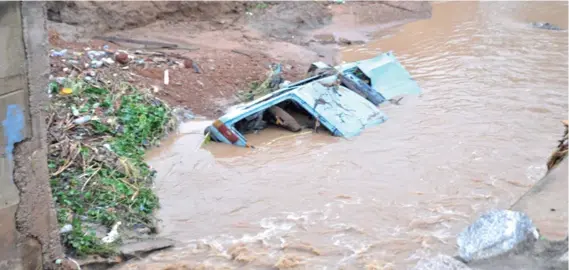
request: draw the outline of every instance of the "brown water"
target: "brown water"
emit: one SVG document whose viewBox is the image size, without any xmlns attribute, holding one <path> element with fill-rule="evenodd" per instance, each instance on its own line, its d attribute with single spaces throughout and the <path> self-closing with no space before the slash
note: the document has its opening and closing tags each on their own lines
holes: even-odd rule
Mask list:
<svg viewBox="0 0 569 270">
<path fill-rule="evenodd" d="M 154 254 L 140 262 L 128 263 L 122 269 L 163 269 L 168 266 L 197 265 L 209 266 L 213 269 L 272 269 L 275 264 L 282 267 L 298 264 L 298 269 L 407 269 L 419 259 L 440 252 L 452 254 L 455 250 L 455 235 L 480 213 L 492 208 L 509 206 L 544 174 L 546 159 L 563 129 L 559 120 L 567 119 L 568 101 L 568 35 L 566 31 L 549 31 L 531 28 L 528 23 L 534 21 L 548 21 L 567 29 L 567 2 L 447 2 L 434 4 L 432 18 L 381 33 L 375 41 L 364 46 L 346 49 L 342 56 L 345 61 L 362 59 L 392 49 L 425 91 L 420 97 L 404 99 L 404 105 L 382 108 L 390 118 L 385 124 L 365 130 L 361 136 L 348 140 L 310 132 L 298 134 L 272 129 L 249 138 L 257 147 L 254 151 L 215 143 L 199 150 L 202 130 L 210 122 L 194 122 L 182 126 L 181 133 L 151 155 L 150 162 L 160 172 L 155 186 L 163 204 L 158 216 L 163 220 L 162 236 L 180 241 L 174 249 Z"/>
</svg>

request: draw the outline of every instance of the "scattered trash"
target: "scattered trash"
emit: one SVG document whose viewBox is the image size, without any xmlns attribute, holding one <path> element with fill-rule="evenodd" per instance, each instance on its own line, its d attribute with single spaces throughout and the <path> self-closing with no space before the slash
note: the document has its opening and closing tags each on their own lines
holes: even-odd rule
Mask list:
<svg viewBox="0 0 569 270">
<path fill-rule="evenodd" d="M 169 72 L 166 68 L 166 70 L 164 70 L 164 85 L 168 85 L 169 83 Z"/>
<path fill-rule="evenodd" d="M 89 121 L 92 117 L 88 115 L 87 116 L 83 116 L 76 119 L 74 121 L 75 124 L 83 124 Z"/>
<path fill-rule="evenodd" d="M 110 66 L 114 64 L 116 62 L 110 58 L 103 58 L 102 61 L 108 66 Z"/>
<path fill-rule="evenodd" d="M 109 46 L 108 45 L 104 45 L 103 48 L 105 51 L 109 50 Z"/>
<path fill-rule="evenodd" d="M 105 51 L 87 51 L 87 53 L 88 57 L 92 60 L 95 60 L 104 56 L 107 54 Z"/>
<path fill-rule="evenodd" d="M 195 72 L 199 74 L 202 73 L 200 69 L 196 63 L 194 62 L 192 62 L 192 66 Z"/>
<path fill-rule="evenodd" d="M 292 83 L 290 81 L 286 80 L 282 82 L 279 86 L 279 88 L 283 88 L 288 86 Z"/>
<path fill-rule="evenodd" d="M 59 77 L 55 78 L 55 80 L 58 84 L 63 85 L 65 83 L 66 79 L 65 77 Z"/>
<path fill-rule="evenodd" d="M 64 234 L 67 233 L 71 232 L 73 230 L 73 226 L 70 224 L 66 224 L 60 229 L 60 233 Z"/>
<path fill-rule="evenodd" d="M 457 242 L 459 249 L 459 256 L 466 262 L 474 260 L 484 259 L 505 253 L 512 249 L 519 243 L 531 237 L 538 239 L 539 235 L 530 218 L 524 213 L 507 210 L 494 210 L 482 215 L 473 223 L 458 235 Z"/>
<path fill-rule="evenodd" d="M 103 65 L 103 61 L 98 60 L 95 60 L 91 61 L 91 67 L 94 68 L 99 68 Z"/>
<path fill-rule="evenodd" d="M 67 51 L 67 49 L 64 49 L 59 51 L 53 50 L 52 50 L 50 55 L 52 56 L 50 57 L 62 57 L 66 55 Z"/>
<path fill-rule="evenodd" d="M 155 226 L 152 213 L 157 207 L 157 197 L 149 188 L 155 173 L 148 171 L 143 158 L 143 148 L 155 145 L 159 139 L 174 128 L 176 121 L 171 112 L 170 108 L 138 87 L 148 87 L 147 83 L 139 80 L 139 74 L 128 71 L 130 62 L 133 66 L 139 61 L 150 67 L 164 69 L 151 61 L 149 57 L 165 54 L 151 52 L 134 55 L 126 51 L 111 51 L 93 50 L 87 49 L 78 53 L 69 48 L 64 57 L 50 59 L 52 75 L 47 89 L 50 96 L 49 117 L 47 123 L 49 133 L 47 139 L 50 145 L 48 157 L 48 166 L 52 181 L 51 185 L 58 208 L 65 208 L 66 200 L 72 198 L 74 204 L 85 205 L 85 212 L 77 212 L 73 209 L 67 208 L 60 221 L 62 225 L 73 219 L 73 230 L 61 236 L 66 247 L 79 255 L 95 254 L 110 255 L 115 247 L 103 244 L 102 237 L 108 242 L 115 242 L 119 232 L 106 234 L 110 229 L 103 225 L 99 216 L 95 217 L 85 214 L 95 212 L 122 222 L 125 227 L 130 228 L 129 222 L 134 220 L 153 230 Z M 92 227 L 103 227 L 103 233 L 94 238 L 86 237 Z M 177 56 L 164 56 L 168 63 L 174 63 Z M 97 204 L 91 204 L 93 197 L 89 195 L 98 196 Z M 66 181 L 67 177 L 72 177 L 77 184 Z M 125 64 L 118 66 L 116 57 Z"/>
<path fill-rule="evenodd" d="M 64 95 L 68 95 L 73 93 L 73 90 L 70 88 L 62 88 L 60 92 L 60 94 Z"/>
<path fill-rule="evenodd" d="M 102 238 L 102 242 L 107 244 L 115 242 L 119 237 L 118 228 L 121 224 L 121 223 L 119 220 L 118 222 L 114 224 L 110 232 L 106 236 Z"/>
<path fill-rule="evenodd" d="M 80 114 L 79 111 L 75 105 L 71 105 L 71 108 L 73 116 L 77 117 Z"/>
</svg>

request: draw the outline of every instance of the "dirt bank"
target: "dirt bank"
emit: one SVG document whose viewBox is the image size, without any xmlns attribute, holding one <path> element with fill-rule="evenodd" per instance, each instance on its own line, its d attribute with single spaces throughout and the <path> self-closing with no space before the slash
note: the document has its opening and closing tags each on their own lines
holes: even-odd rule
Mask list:
<svg viewBox="0 0 569 270">
<path fill-rule="evenodd" d="M 238 102 L 234 93 L 248 88 L 252 82 L 263 80 L 270 64 L 277 62 L 282 63 L 284 79 L 293 81 L 302 77 L 310 63 L 315 61 L 338 62 L 337 51 L 342 47 L 366 42 L 374 31 L 397 22 L 402 23 L 409 20 L 429 17 L 431 9 L 427 2 L 348 2 L 344 4 L 332 4 L 324 2 L 290 2 L 276 3 L 254 2 L 55 2 L 48 4 L 52 32 L 56 30 L 60 38 L 51 40 L 54 46 L 88 45 L 97 48 L 110 43 L 93 40 L 97 35 L 116 36 L 174 43 L 186 48 L 168 51 L 192 60 L 201 69 L 199 74 L 193 68 L 170 70 L 170 84 L 166 86 L 162 82 L 164 68 L 151 68 L 144 66 L 131 71 L 141 76 L 140 80 L 155 86 L 156 94 L 171 104 L 186 106 L 198 114 L 210 117 L 220 116 L 228 105 Z M 137 49 L 133 44 L 117 43 L 118 48 Z"/>
</svg>

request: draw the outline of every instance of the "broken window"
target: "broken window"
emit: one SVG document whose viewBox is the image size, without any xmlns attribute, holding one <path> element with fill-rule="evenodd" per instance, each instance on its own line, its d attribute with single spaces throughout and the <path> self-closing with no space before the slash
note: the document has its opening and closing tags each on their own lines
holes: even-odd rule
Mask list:
<svg viewBox="0 0 569 270">
<path fill-rule="evenodd" d="M 353 75 L 364 82 L 369 86 L 371 87 L 371 79 L 362 71 L 357 67 L 353 68 L 353 69 L 346 71 L 352 73 Z"/>
<path fill-rule="evenodd" d="M 235 124 L 235 128 L 242 134 L 248 134 L 257 132 L 257 131 L 265 129 L 269 125 L 277 126 L 288 130 L 292 132 L 298 132 L 305 128 L 316 129 L 320 126 L 319 121 L 299 104 L 292 100 L 285 100 L 261 112 L 258 112 L 242 119 Z"/>
</svg>

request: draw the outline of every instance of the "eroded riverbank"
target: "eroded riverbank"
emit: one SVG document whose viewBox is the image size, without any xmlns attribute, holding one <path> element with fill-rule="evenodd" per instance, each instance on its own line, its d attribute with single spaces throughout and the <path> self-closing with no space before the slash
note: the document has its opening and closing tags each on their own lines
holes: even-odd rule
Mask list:
<svg viewBox="0 0 569 270">
<path fill-rule="evenodd" d="M 452 254 L 455 235 L 480 214 L 491 208 L 507 208 L 543 176 L 546 170 L 545 162 L 558 137 L 559 121 L 567 117 L 567 32 L 536 29 L 529 26 L 532 21 L 549 21 L 567 29 L 567 4 L 559 2 L 448 2 L 433 4 L 433 18 L 408 24 L 379 34 L 377 39 L 365 45 L 350 47 L 342 53 L 342 59 L 348 61 L 366 58 L 380 51 L 393 50 L 424 90 L 422 97 L 407 100 L 404 105 L 383 108 L 390 116 L 390 120 L 352 140 L 334 138 L 324 134 L 301 134 L 297 136 L 275 130 L 252 137 L 256 150 L 213 144 L 199 150 L 202 126 L 191 123 L 181 128 L 183 134 L 151 155 L 150 162 L 159 171 L 156 186 L 162 205 L 159 216 L 163 221 L 162 235 L 176 239 L 180 242 L 173 250 L 157 253 L 142 261 L 125 265 L 123 269 L 153 269 L 197 266 L 215 269 L 246 267 L 256 269 L 293 266 L 302 269 L 406 269 L 421 259 L 439 252 Z"/>
</svg>

